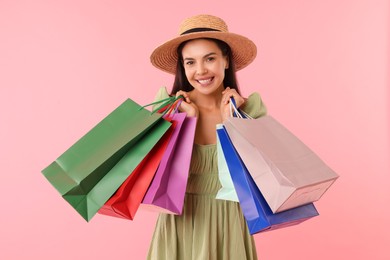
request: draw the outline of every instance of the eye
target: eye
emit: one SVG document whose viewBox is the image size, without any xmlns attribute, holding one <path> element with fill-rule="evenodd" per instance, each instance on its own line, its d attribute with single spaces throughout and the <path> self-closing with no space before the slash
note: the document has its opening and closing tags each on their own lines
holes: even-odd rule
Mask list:
<svg viewBox="0 0 390 260">
<path fill-rule="evenodd" d="M 207 57 L 207 61 L 210 62 L 215 60 L 215 57 Z"/>
<path fill-rule="evenodd" d="M 190 66 L 194 64 L 194 62 L 189 60 L 190 61 L 186 61 L 185 64 L 186 66 Z"/>
</svg>

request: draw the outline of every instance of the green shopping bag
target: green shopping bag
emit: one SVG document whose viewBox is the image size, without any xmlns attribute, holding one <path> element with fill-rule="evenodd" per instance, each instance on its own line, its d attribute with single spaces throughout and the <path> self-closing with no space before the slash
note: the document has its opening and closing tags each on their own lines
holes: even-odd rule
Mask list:
<svg viewBox="0 0 390 260">
<path fill-rule="evenodd" d="M 49 182 L 57 189 L 64 199 L 70 203 L 85 220 L 89 221 L 125 180 L 170 127 L 170 123 L 162 119 L 162 115 L 148 111 L 130 99 L 128 99 L 105 118 L 46 168 L 42 172 Z"/>
</svg>

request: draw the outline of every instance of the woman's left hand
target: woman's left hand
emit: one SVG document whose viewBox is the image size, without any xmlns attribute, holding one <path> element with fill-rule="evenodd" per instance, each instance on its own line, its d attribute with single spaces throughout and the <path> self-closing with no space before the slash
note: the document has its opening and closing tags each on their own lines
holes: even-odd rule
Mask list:
<svg viewBox="0 0 390 260">
<path fill-rule="evenodd" d="M 228 116 L 229 118 L 230 114 L 230 98 L 233 97 L 236 103 L 236 107 L 238 108 L 245 103 L 245 99 L 239 95 L 235 89 L 231 89 L 228 87 L 226 87 L 224 91 L 222 93 L 221 107 L 220 107 L 222 115 L 222 120 L 225 121 Z"/>
</svg>

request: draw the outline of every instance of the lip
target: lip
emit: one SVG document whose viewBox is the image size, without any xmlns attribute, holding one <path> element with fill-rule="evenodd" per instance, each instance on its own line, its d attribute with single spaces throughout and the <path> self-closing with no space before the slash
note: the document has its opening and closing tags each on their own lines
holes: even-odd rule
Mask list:
<svg viewBox="0 0 390 260">
<path fill-rule="evenodd" d="M 210 77 L 206 78 L 196 79 L 196 80 L 200 85 L 205 86 L 206 86 L 212 83 L 214 79 L 214 77 Z"/>
</svg>

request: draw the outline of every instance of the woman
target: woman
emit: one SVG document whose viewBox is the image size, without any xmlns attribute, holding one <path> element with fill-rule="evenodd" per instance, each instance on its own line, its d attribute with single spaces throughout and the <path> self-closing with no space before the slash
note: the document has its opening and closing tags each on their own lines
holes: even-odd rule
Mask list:
<svg viewBox="0 0 390 260">
<path fill-rule="evenodd" d="M 254 93 L 245 99 L 240 94 L 236 80 L 235 71 L 243 68 L 252 62 L 256 55 L 256 46 L 252 41 L 243 36 L 229 32 L 226 23 L 220 18 L 209 15 L 198 15 L 187 19 L 180 25 L 179 36 L 167 42 L 155 49 L 151 56 L 151 61 L 154 66 L 166 72 L 175 74 L 175 79 L 171 95 L 183 95 L 185 100 L 181 104 L 179 110 L 197 118 L 197 126 L 183 212 L 181 216 L 165 214 L 160 214 L 158 219 L 147 259 L 235 259 L 257 259 L 255 244 L 253 238 L 250 234 L 238 203 L 236 202 L 215 199 L 216 194 L 220 188 L 217 165 L 216 142 L 216 125 L 222 123 L 229 114 L 229 101 L 232 96 L 240 108 L 255 118 L 265 115 L 266 110 L 258 93 Z M 157 95 L 157 99 L 169 97 L 166 89 L 162 88 Z"/>
</svg>

